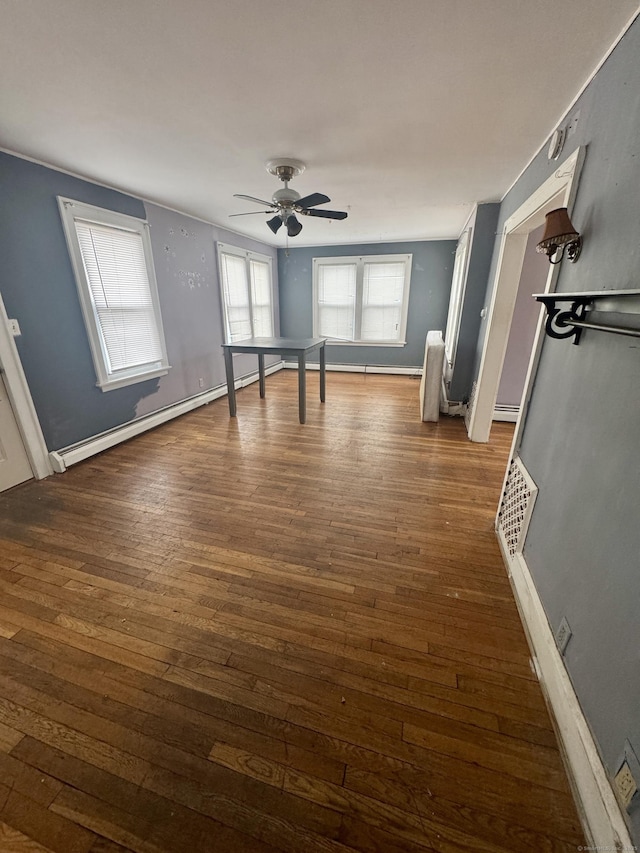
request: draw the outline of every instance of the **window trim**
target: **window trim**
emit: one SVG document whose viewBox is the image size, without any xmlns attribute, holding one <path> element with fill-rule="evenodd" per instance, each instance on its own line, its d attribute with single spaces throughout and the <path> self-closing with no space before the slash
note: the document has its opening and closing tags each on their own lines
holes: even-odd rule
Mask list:
<svg viewBox="0 0 640 853">
<path fill-rule="evenodd" d="M 473 225 L 467 225 L 458 239 L 455 253 L 447 321 L 444 339 L 445 344 L 446 378 L 450 384 L 453 374 L 457 352 L 467 280 L 473 233 Z"/>
<path fill-rule="evenodd" d="M 57 200 L 73 270 L 97 379 L 96 385 L 105 392 L 165 375 L 170 371 L 167 353 L 148 225 L 146 220 L 58 196 Z M 161 359 L 144 365 L 110 371 L 108 367 L 108 358 L 103 341 L 103 336 L 93 303 L 82 254 L 75 226 L 76 219 L 132 232 L 139 234 L 142 242 L 153 310 L 161 349 Z"/>
<path fill-rule="evenodd" d="M 399 335 L 397 341 L 376 341 L 359 339 L 347 340 L 328 337 L 327 342 L 336 345 L 352 347 L 406 347 L 406 330 L 408 318 L 408 310 L 412 265 L 412 254 L 374 254 L 361 256 L 348 256 L 314 257 L 312 273 L 313 325 L 313 337 L 321 337 L 319 329 L 318 292 L 318 267 L 352 263 L 356 265 L 356 297 L 354 309 L 354 336 L 361 333 L 363 296 L 364 268 L 366 263 L 404 263 L 405 273 Z"/>
<path fill-rule="evenodd" d="M 275 336 L 276 325 L 275 320 L 275 307 L 273 273 L 273 257 L 217 241 L 218 275 L 222 308 L 224 340 L 226 344 L 231 344 L 228 311 L 228 307 L 225 299 L 223 275 L 222 254 L 233 255 L 244 259 L 245 263 L 248 289 L 248 296 L 251 328 L 252 332 L 251 337 L 255 337 L 254 332 L 253 298 L 252 293 L 250 264 L 252 260 L 267 264 L 269 271 L 270 307 L 272 335 Z"/>
</svg>

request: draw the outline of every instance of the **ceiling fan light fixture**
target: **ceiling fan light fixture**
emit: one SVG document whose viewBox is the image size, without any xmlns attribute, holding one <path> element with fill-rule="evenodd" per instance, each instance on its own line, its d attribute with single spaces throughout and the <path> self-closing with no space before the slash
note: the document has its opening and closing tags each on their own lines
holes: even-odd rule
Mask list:
<svg viewBox="0 0 640 853">
<path fill-rule="evenodd" d="M 287 227 L 287 233 L 289 237 L 294 237 L 298 235 L 301 231 L 303 226 L 296 217 L 295 215 L 291 214 L 287 219 L 286 223 Z"/>
<path fill-rule="evenodd" d="M 269 161 L 266 165 L 267 171 L 276 176 L 284 183 L 284 187 L 276 191 L 269 202 L 254 196 L 243 194 L 234 194 L 234 197 L 253 202 L 271 209 L 263 212 L 268 213 L 273 211 L 276 215 L 266 222 L 269 228 L 275 235 L 284 223 L 286 227 L 288 237 L 296 237 L 301 231 L 303 226 L 297 218 L 295 213 L 339 220 L 347 218 L 347 213 L 343 211 L 317 210 L 315 206 L 329 203 L 331 198 L 321 193 L 315 192 L 302 197 L 300 193 L 288 186 L 289 181 L 300 174 L 305 170 L 305 163 L 287 157 Z M 230 214 L 230 216 L 239 216 L 250 215 L 254 212 L 250 211 L 246 213 Z"/>
<path fill-rule="evenodd" d="M 293 189 L 288 187 L 277 190 L 273 195 L 272 198 L 273 203 L 277 205 L 284 203 L 295 203 L 301 198 L 300 193 Z"/>
</svg>

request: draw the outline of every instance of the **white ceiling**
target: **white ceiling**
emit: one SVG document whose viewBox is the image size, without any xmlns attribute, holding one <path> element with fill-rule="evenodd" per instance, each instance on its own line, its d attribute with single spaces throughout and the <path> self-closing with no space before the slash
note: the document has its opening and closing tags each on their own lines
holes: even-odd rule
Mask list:
<svg viewBox="0 0 640 853">
<path fill-rule="evenodd" d="M 350 211 L 344 222 L 305 218 L 303 232 L 291 244 L 308 245 L 457 237 L 474 202 L 499 200 L 546 137 L 638 7 L 635 0 L 234 0 L 0 0 L 0 146 L 280 246 L 285 238 L 272 236 L 261 214 L 230 219 L 228 214 L 261 208 L 232 197 L 235 192 L 267 198 L 283 184 L 264 170 L 265 162 L 277 156 L 304 159 L 308 169 L 291 184 L 303 195 L 318 191 L 331 196 L 330 208 Z"/>
</svg>

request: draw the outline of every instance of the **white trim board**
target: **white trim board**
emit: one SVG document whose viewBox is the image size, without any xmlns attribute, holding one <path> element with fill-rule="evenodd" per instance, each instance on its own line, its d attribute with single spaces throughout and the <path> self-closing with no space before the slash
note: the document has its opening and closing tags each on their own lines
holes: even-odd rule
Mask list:
<svg viewBox="0 0 640 853">
<path fill-rule="evenodd" d="M 9 326 L 9 320 L 0 294 L 0 365 L 4 371 L 4 378 L 7 392 L 34 476 L 39 480 L 53 473 L 45 441 L 16 345 Z"/>
<path fill-rule="evenodd" d="M 377 374 L 408 375 L 418 377 L 422 376 L 422 368 L 418 367 L 387 366 L 373 365 L 341 364 L 326 364 L 326 371 L 343 372 L 351 372 Z M 298 369 L 298 362 L 283 362 L 284 369 Z M 306 370 L 319 370 L 319 364 L 306 362 Z"/>
<path fill-rule="evenodd" d="M 605 769 L 558 649 L 541 601 L 523 554 L 517 552 L 512 559 L 505 550 L 502 540 L 497 536 L 506 566 L 542 688 L 551 710 L 567 771 L 589 846 L 584 849 L 603 850 L 635 850 L 629 832 L 611 786 Z"/>
<path fill-rule="evenodd" d="M 54 472 L 61 473 L 71 466 L 155 427 L 226 395 L 228 386 L 224 384 L 215 388 L 172 405 L 122 426 L 93 437 L 83 442 L 50 453 L 49 458 Z M 258 381 L 259 374 L 255 372 L 235 380 L 234 385 L 236 390 Z M 282 370 L 283 362 L 281 361 L 266 368 L 264 374 L 269 375 Z"/>
</svg>

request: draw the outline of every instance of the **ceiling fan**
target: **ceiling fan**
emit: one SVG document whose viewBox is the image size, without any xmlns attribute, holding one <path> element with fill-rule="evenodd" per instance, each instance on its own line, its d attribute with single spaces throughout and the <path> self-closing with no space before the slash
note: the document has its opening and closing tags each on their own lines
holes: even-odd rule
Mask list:
<svg viewBox="0 0 640 853">
<path fill-rule="evenodd" d="M 234 197 L 257 203 L 267 207 L 267 210 L 235 214 L 229 216 L 242 216 L 257 213 L 277 213 L 266 223 L 274 234 L 285 224 L 288 236 L 293 237 L 300 233 L 303 227 L 296 214 L 319 217 L 337 220 L 347 219 L 347 212 L 322 209 L 315 209 L 319 205 L 330 202 L 330 197 L 320 193 L 313 193 L 302 198 L 299 193 L 289 187 L 289 182 L 304 171 L 306 165 L 298 160 L 286 158 L 269 161 L 266 166 L 268 172 L 279 178 L 284 182 L 284 188 L 274 192 L 271 202 L 251 196 L 234 193 Z"/>
</svg>

